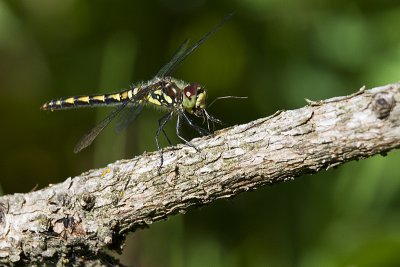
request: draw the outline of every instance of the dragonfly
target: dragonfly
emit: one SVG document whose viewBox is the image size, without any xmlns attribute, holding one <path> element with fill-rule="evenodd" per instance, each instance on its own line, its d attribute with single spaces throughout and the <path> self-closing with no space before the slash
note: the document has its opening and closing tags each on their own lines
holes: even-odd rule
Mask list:
<svg viewBox="0 0 400 267">
<path fill-rule="evenodd" d="M 81 138 L 74 148 L 74 153 L 77 153 L 89 146 L 110 122 L 118 115 L 122 118 L 117 125 L 117 130 L 122 129 L 134 121 L 145 105 L 151 105 L 159 107 L 166 114 L 158 120 L 158 125 L 155 138 L 157 149 L 160 155 L 160 170 L 164 161 L 161 147 L 160 149 L 159 137 L 162 132 L 171 146 L 172 144 L 164 129 L 165 125 L 175 116 L 177 117 L 176 126 L 175 128 L 177 137 L 187 145 L 199 150 L 182 136 L 180 132 L 182 122 L 184 122 L 196 131 L 202 136 L 208 135 L 212 132 L 210 125 L 219 124 L 223 124 L 220 120 L 209 114 L 206 110 L 206 103 L 207 93 L 204 87 L 197 83 L 193 82 L 189 83 L 170 76 L 177 67 L 191 54 L 211 36 L 221 28 L 231 17 L 233 12 L 224 18 L 219 24 L 191 46 L 189 48 L 189 39 L 186 39 L 179 47 L 169 62 L 165 64 L 151 80 L 130 86 L 129 89 L 124 89 L 118 92 L 103 94 L 73 96 L 50 100 L 41 106 L 42 110 L 56 111 L 89 107 L 114 106 L 114 109 L 101 121 Z M 202 119 L 207 125 L 207 129 L 197 125 L 192 121 L 191 115 Z"/>
</svg>

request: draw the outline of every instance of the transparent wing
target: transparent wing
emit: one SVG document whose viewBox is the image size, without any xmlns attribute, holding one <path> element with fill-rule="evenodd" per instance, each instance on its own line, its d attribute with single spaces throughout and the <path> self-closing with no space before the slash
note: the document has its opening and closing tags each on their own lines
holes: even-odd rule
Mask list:
<svg viewBox="0 0 400 267">
<path fill-rule="evenodd" d="M 117 131 L 119 126 L 120 127 L 126 126 L 135 120 L 144 106 L 138 102 L 152 90 L 154 90 L 154 86 L 150 84 L 150 86 L 143 88 L 130 100 L 124 102 L 119 106 L 114 109 L 111 113 L 92 129 L 88 132 L 81 138 L 77 144 L 74 149 L 74 153 L 79 153 L 83 149 L 89 146 L 94 140 L 109 123 L 119 114 L 126 108 L 128 104 L 132 104 L 132 108 L 126 109 L 122 115 L 123 115 L 121 122 L 117 124 Z M 127 125 L 124 125 L 125 122 Z"/>
<path fill-rule="evenodd" d="M 121 114 L 117 120 L 119 120 L 118 121 L 116 125 L 116 132 L 118 133 L 124 130 L 133 122 L 134 122 L 139 115 L 143 109 L 144 105 L 139 104 L 139 105 L 128 106 Z"/>
<path fill-rule="evenodd" d="M 192 53 L 212 35 L 220 29 L 234 14 L 235 13 L 230 13 L 212 30 L 209 32 L 198 41 L 192 46 L 188 49 L 187 47 L 189 40 L 190 39 L 186 39 L 180 46 L 177 51 L 172 58 L 167 64 L 163 66 L 156 76 L 159 77 L 167 76 L 171 74 L 180 63 Z"/>
<path fill-rule="evenodd" d="M 162 77 L 166 76 L 171 73 L 176 66 L 176 63 L 174 62 L 178 61 L 181 56 L 184 55 L 188 45 L 189 41 L 188 37 L 178 48 L 169 62 L 163 66 L 157 74 L 156 77 Z"/>
<path fill-rule="evenodd" d="M 124 109 L 129 102 L 128 100 L 121 105 L 117 107 L 105 118 L 98 124 L 88 132 L 81 138 L 77 144 L 74 149 L 74 153 L 78 153 L 85 148 L 89 146 L 100 133 L 113 119 L 116 116 Z"/>
</svg>

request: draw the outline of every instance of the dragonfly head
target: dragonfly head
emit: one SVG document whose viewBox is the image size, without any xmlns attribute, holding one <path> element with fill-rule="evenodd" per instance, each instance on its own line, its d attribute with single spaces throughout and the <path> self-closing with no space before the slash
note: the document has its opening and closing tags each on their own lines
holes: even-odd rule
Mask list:
<svg viewBox="0 0 400 267">
<path fill-rule="evenodd" d="M 206 92 L 203 87 L 196 83 L 192 83 L 188 85 L 183 89 L 183 95 L 182 104 L 186 111 L 199 117 L 202 117 L 204 113 L 203 110 L 205 109 L 206 103 Z"/>
<path fill-rule="evenodd" d="M 183 93 L 182 104 L 184 108 L 188 113 L 193 114 L 198 117 L 203 118 L 203 123 L 207 122 L 207 127 L 210 132 L 211 130 L 211 125 L 214 130 L 214 123 L 221 124 L 223 123 L 220 120 L 210 115 L 206 110 L 206 101 L 207 95 L 205 89 L 197 83 L 191 83 L 184 88 Z"/>
</svg>

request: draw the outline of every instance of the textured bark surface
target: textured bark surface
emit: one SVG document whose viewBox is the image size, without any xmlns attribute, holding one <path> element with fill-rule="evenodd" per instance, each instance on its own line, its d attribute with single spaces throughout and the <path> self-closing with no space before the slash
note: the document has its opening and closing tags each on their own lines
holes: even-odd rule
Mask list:
<svg viewBox="0 0 400 267">
<path fill-rule="evenodd" d="M 6 264 L 46 260 L 57 262 L 74 262 L 96 256 L 102 248 L 120 249 L 126 233 L 177 213 L 183 213 L 193 206 L 199 206 L 221 198 L 228 198 L 249 190 L 268 184 L 291 180 L 304 174 L 313 173 L 333 167 L 349 161 L 387 152 L 400 146 L 400 83 L 366 90 L 362 89 L 353 95 L 316 102 L 309 101 L 309 105 L 296 110 L 278 112 L 272 116 L 216 132 L 213 136 L 195 139 L 191 141 L 201 151 L 182 145 L 164 149 L 164 165 L 159 176 L 157 170 L 159 162 L 159 153 L 147 153 L 134 159 L 117 161 L 101 169 L 91 170 L 78 176 L 35 192 L 0 197 L 0 263 Z"/>
</svg>

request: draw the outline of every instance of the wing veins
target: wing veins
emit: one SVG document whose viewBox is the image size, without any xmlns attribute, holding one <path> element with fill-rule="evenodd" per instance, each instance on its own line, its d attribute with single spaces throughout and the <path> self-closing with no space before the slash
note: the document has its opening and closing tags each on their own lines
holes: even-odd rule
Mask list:
<svg viewBox="0 0 400 267">
<path fill-rule="evenodd" d="M 136 102 L 141 99 L 146 95 L 149 93 L 147 92 L 153 88 L 150 86 L 146 86 L 148 87 L 143 88 L 130 100 L 128 100 L 124 102 L 119 106 L 115 108 L 112 112 L 93 128 L 88 132 L 79 140 L 74 149 L 74 153 L 78 153 L 85 148 L 91 145 L 92 143 L 96 138 L 109 123 L 130 103 L 133 103 L 133 105 L 143 105 Z M 140 112 L 139 110 L 140 113 L 141 109 L 139 106 Z"/>
<path fill-rule="evenodd" d="M 129 102 L 130 101 L 125 101 L 122 105 L 117 107 L 105 118 L 93 128 L 82 137 L 78 142 L 74 149 L 74 153 L 78 153 L 85 148 L 89 146 L 105 127 L 111 122 L 113 118 L 119 114 L 126 106 Z"/>
</svg>

